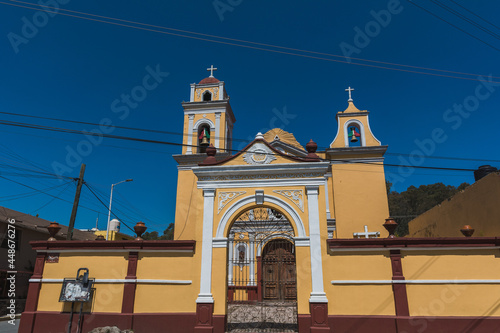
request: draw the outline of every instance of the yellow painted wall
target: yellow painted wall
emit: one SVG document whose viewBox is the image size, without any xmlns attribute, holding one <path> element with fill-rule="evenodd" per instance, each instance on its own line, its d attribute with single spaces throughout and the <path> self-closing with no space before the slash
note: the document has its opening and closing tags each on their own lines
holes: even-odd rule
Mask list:
<svg viewBox="0 0 500 333">
<path fill-rule="evenodd" d="M 202 253 L 180 253 L 158 252 L 141 252 L 138 259 L 137 274 L 137 279 L 175 280 L 192 281 L 192 284 L 168 284 L 146 283 L 138 283 L 136 290 L 136 297 L 134 307 L 134 312 L 140 313 L 179 312 L 196 312 L 196 305 L 195 301 L 199 292 L 200 278 L 199 272 L 201 265 L 200 259 Z"/>
<path fill-rule="evenodd" d="M 409 223 L 409 237 L 464 237 L 459 230 L 465 225 L 471 225 L 475 230 L 474 236 L 484 237 L 482 236 L 494 237 L 500 235 L 500 223 L 495 223 L 500 217 L 500 173 L 492 173 L 473 184 L 454 196 L 449 200 L 445 201 L 419 216 Z"/>
<path fill-rule="evenodd" d="M 96 251 L 91 253 L 66 253 L 64 252 L 60 254 L 58 263 L 45 263 L 43 274 L 43 278 L 53 279 L 68 278 L 75 278 L 78 269 L 84 267 L 89 269 L 89 278 L 104 279 L 122 279 L 126 276 L 128 264 L 128 252 L 120 253 L 109 253 Z"/>
<path fill-rule="evenodd" d="M 78 269 L 84 267 L 89 269 L 89 277 L 97 279 L 124 279 L 126 275 L 128 263 L 127 261 L 128 253 L 108 253 L 97 252 L 93 253 L 62 253 L 60 254 L 58 263 L 45 263 L 43 275 L 43 279 L 54 279 L 75 278 Z M 120 312 L 123 296 L 123 283 L 94 283 L 95 291 L 92 307 L 92 312 Z M 62 283 L 43 282 L 38 305 L 38 311 L 69 311 L 68 307 L 58 301 L 62 285 Z"/>
<path fill-rule="evenodd" d="M 368 232 L 376 231 L 380 232 L 381 237 L 386 237 L 389 235 L 382 225 L 389 216 L 388 203 L 385 182 L 384 169 L 382 164 L 377 165 L 369 164 L 332 164 L 333 191 L 337 232 L 338 238 L 353 238 L 353 232 L 364 232 L 364 225 L 368 225 Z"/>
<path fill-rule="evenodd" d="M 119 313 L 121 312 L 123 297 L 123 283 L 97 283 L 92 286 L 95 289 L 92 301 L 84 304 L 84 311 L 98 312 Z M 62 286 L 62 283 L 42 283 L 37 310 L 40 311 L 70 312 L 70 303 L 66 302 L 59 302 L 59 298 Z M 79 312 L 79 306 L 74 309 Z"/>
<path fill-rule="evenodd" d="M 197 240 L 201 242 L 203 214 L 203 191 L 197 188 L 197 178 L 191 170 L 180 170 L 178 173 L 178 181 L 176 203 L 175 225 L 174 234 L 174 240 L 182 239 L 185 240 Z"/>
<path fill-rule="evenodd" d="M 496 284 L 474 284 L 450 283 L 448 284 L 423 284 L 407 285 L 410 310 L 410 315 L 415 316 L 500 316 L 500 300 L 498 296 L 500 285 Z M 408 280 L 477 280 L 500 279 L 500 261 L 497 250 L 464 250 L 449 251 L 433 251 L 432 253 L 421 251 L 404 252 L 402 260 L 403 273 Z"/>
<path fill-rule="evenodd" d="M 208 90 L 209 91 L 212 93 L 212 100 L 218 100 L 220 91 L 219 87 L 218 86 L 216 87 L 199 87 L 195 88 L 194 102 L 198 102 L 203 101 L 203 96 L 204 92 Z"/>
<path fill-rule="evenodd" d="M 352 252 L 340 252 L 324 256 L 324 272 L 325 290 L 329 303 L 329 315 L 395 315 L 394 300 L 391 285 L 361 285 L 357 284 L 345 285 L 331 285 L 332 280 L 392 280 L 392 270 L 388 251 L 371 254 Z"/>
</svg>

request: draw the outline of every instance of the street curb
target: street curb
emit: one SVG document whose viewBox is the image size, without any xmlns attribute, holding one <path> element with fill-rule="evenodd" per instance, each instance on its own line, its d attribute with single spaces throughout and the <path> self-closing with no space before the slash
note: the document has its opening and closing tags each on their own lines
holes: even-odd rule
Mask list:
<svg viewBox="0 0 500 333">
<path fill-rule="evenodd" d="M 4 317 L 0 317 L 0 322 L 5 321 L 7 321 L 13 319 L 9 316 L 2 316 Z M 21 316 L 21 314 L 16 314 L 15 317 L 15 319 L 19 319 Z"/>
</svg>

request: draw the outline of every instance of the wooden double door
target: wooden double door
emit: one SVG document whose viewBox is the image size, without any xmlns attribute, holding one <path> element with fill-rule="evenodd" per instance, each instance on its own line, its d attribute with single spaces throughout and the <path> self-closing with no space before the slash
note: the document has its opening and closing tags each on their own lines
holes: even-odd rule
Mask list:
<svg viewBox="0 0 500 333">
<path fill-rule="evenodd" d="M 269 242 L 265 247 L 262 253 L 262 291 L 264 300 L 283 301 L 291 301 L 296 300 L 297 295 L 296 278 L 296 265 L 294 245 L 286 239 L 277 239 Z"/>
</svg>

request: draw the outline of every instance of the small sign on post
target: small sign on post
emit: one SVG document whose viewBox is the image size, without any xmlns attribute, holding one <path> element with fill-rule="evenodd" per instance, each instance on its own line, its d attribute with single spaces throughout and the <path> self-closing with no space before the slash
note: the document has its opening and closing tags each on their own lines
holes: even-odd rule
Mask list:
<svg viewBox="0 0 500 333">
<path fill-rule="evenodd" d="M 72 325 L 74 304 L 76 302 L 80 302 L 80 310 L 78 322 L 77 331 L 78 333 L 80 330 L 80 326 L 82 314 L 83 307 L 83 303 L 91 301 L 92 295 L 92 287 L 94 280 L 89 278 L 89 272 L 88 268 L 79 268 L 75 279 L 70 279 L 64 278 L 59 300 L 61 302 L 72 302 L 71 307 L 70 321 L 68 328 L 68 333 L 70 333 Z M 81 271 L 84 271 L 83 275 L 79 275 Z"/>
</svg>

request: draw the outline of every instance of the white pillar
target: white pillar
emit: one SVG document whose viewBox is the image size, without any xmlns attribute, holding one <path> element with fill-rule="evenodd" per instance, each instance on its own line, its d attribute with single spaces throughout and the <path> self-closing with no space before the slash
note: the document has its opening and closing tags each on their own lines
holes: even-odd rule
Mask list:
<svg viewBox="0 0 500 333">
<path fill-rule="evenodd" d="M 190 100 L 190 102 L 194 102 L 195 86 L 194 82 L 193 84 L 191 84 Z"/>
<path fill-rule="evenodd" d="M 188 144 L 186 154 L 192 154 L 192 150 L 193 128 L 193 124 L 195 115 L 193 114 L 189 114 L 188 117 L 189 118 L 188 125 L 188 131 L 187 136 L 188 134 L 187 146 Z"/>
<path fill-rule="evenodd" d="M 255 235 L 253 232 L 249 232 L 249 281 L 248 285 L 250 286 L 254 286 L 256 285 L 255 280 L 255 251 Z"/>
<path fill-rule="evenodd" d="M 327 219 L 329 219 L 331 218 L 331 214 L 330 210 L 329 201 L 328 182 L 328 177 L 331 175 L 326 174 L 325 177 L 325 182 L 324 187 L 325 195 L 326 207 L 326 211 Z"/>
<path fill-rule="evenodd" d="M 220 124 L 221 112 L 216 112 L 215 115 L 215 129 L 214 140 L 214 144 L 215 148 L 219 148 L 220 127 Z"/>
<path fill-rule="evenodd" d="M 322 261 L 321 242 L 319 220 L 319 201 L 318 203 L 319 186 L 306 186 L 308 201 L 309 223 L 310 249 L 311 261 L 312 289 L 309 301 L 312 303 L 328 303 L 324 290 L 323 281 Z"/>
<path fill-rule="evenodd" d="M 233 280 L 232 282 L 233 274 L 233 258 L 234 240 L 234 236 L 232 236 L 230 235 L 228 239 L 228 285 L 233 285 Z"/>
<path fill-rule="evenodd" d="M 214 301 L 211 292 L 212 259 L 212 250 L 213 228 L 214 201 L 215 193 L 215 189 L 203 190 L 204 199 L 203 222 L 201 257 L 200 287 L 200 292 L 196 301 L 198 303 L 213 303 Z"/>
<path fill-rule="evenodd" d="M 219 85 L 219 100 L 223 100 L 224 98 L 224 86 L 222 82 L 220 82 Z"/>
</svg>

